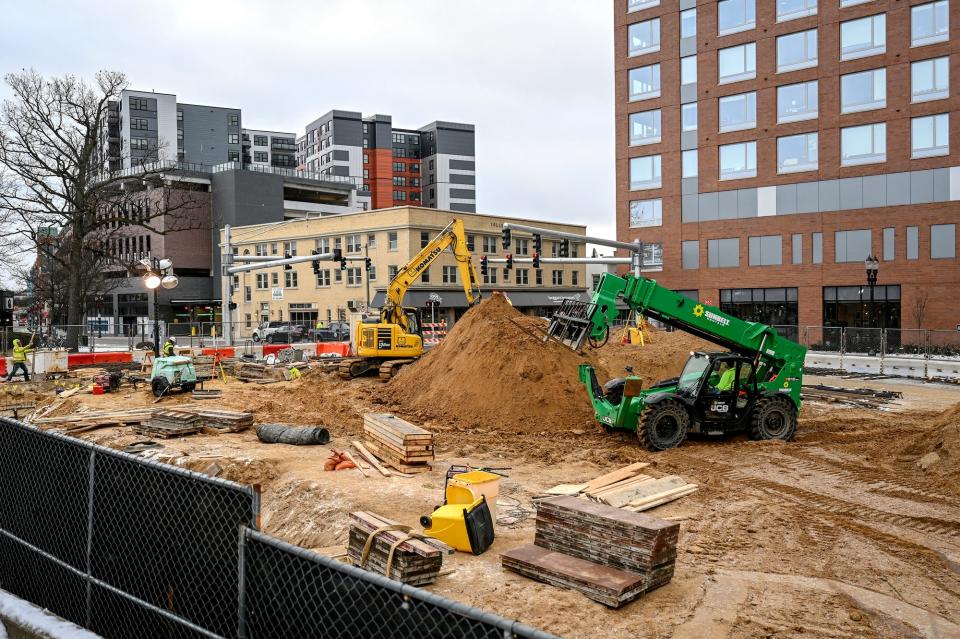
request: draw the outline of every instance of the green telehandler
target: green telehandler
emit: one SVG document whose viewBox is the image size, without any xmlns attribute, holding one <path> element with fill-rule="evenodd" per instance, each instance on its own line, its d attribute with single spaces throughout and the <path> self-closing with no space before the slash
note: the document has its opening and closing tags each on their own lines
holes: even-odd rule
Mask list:
<svg viewBox="0 0 960 639">
<path fill-rule="evenodd" d="M 578 376 L 588 391 L 597 421 L 609 430 L 622 429 L 636 432 L 642 445 L 653 452 L 679 446 L 689 433 L 718 434 L 745 431 L 754 439 L 790 440 L 795 434 L 801 402 L 802 374 L 806 348 L 779 335 L 772 326 L 740 319 L 664 287 L 649 278 L 603 273 L 591 302 L 565 299 L 551 321 L 547 336 L 578 350 L 586 339 L 595 348 L 609 340 L 610 326 L 623 306 L 727 349 L 721 352 L 692 352 L 680 376 L 643 389 L 639 376 L 613 379 L 601 386 L 592 365 L 580 364 Z"/>
</svg>

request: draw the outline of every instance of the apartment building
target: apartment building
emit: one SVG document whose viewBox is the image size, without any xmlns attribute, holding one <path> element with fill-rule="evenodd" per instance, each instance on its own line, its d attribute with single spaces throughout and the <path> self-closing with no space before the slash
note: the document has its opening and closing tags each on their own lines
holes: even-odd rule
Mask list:
<svg viewBox="0 0 960 639">
<path fill-rule="evenodd" d="M 960 26 L 960 0 L 615 0 L 617 184 L 617 236 L 624 241 L 642 240 L 662 257 L 661 283 L 739 316 L 778 325 L 950 329 L 960 326 L 950 298 L 960 283 L 957 255 L 957 221 L 960 214 L 960 149 L 957 80 L 960 76 L 957 30 Z M 871 256 L 879 262 L 876 286 L 868 285 L 865 262 Z"/>
<path fill-rule="evenodd" d="M 109 170 L 129 169 L 143 163 L 162 160 L 210 166 L 224 163 L 241 161 L 241 109 L 179 103 L 176 95 L 141 91 L 123 90 L 118 101 L 112 101 L 108 106 L 107 139 L 107 163 Z"/>
<path fill-rule="evenodd" d="M 385 208 L 404 205 L 421 206 L 464 212 L 476 212 L 475 130 L 473 125 L 437 121 L 415 130 L 393 128 L 391 115 L 375 115 L 364 118 L 360 112 L 333 110 L 307 125 L 305 135 L 297 139 L 299 169 L 324 175 L 355 176 L 362 178 L 361 195 L 369 196 L 369 208 Z"/>
<path fill-rule="evenodd" d="M 509 252 L 518 257 L 532 255 L 531 236 L 514 233 L 514 245 L 508 250 L 501 249 L 501 226 L 507 222 L 531 224 L 584 236 L 585 226 L 405 206 L 340 215 L 232 228 L 233 252 L 238 255 L 303 255 L 340 249 L 349 260 L 346 271 L 335 262 L 323 262 L 319 274 L 315 274 L 311 262 L 295 264 L 288 270 L 281 268 L 250 271 L 233 276 L 232 301 L 236 303 L 241 336 L 248 337 L 260 321 L 283 320 L 307 323 L 348 317 L 348 310 L 366 305 L 381 307 L 387 286 L 398 271 L 455 218 L 463 219 L 482 291 L 506 291 L 515 307 L 529 314 L 545 315 L 565 297 L 585 296 L 587 286 L 585 265 L 542 265 L 542 269 L 533 269 L 531 264 L 518 264 L 510 271 L 503 264 L 489 265 L 487 276 L 481 275 L 479 256 L 503 257 Z M 440 300 L 435 317 L 452 323 L 468 308 L 453 253 L 442 254 L 404 298 L 407 306 L 426 309 L 429 300 Z M 584 256 L 585 243 L 572 242 L 571 256 Z M 553 242 L 544 239 L 544 256 L 557 253 Z M 369 255 L 372 268 L 367 272 L 363 258 Z"/>
<path fill-rule="evenodd" d="M 290 168 L 294 170 L 297 166 L 296 153 L 297 149 L 296 134 L 292 133 L 247 129 L 242 130 L 242 146 L 243 150 L 242 161 L 245 166 Z"/>
</svg>

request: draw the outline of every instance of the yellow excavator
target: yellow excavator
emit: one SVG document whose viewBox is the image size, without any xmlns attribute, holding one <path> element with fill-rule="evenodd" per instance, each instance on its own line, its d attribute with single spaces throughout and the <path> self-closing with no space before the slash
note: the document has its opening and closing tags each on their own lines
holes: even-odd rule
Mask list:
<svg viewBox="0 0 960 639">
<path fill-rule="evenodd" d="M 403 307 L 403 300 L 408 289 L 447 248 L 452 248 L 468 305 L 472 306 L 480 301 L 481 295 L 476 271 L 472 263 L 462 219 L 455 219 L 399 271 L 387 288 L 385 302 L 379 313 L 379 317 L 362 319 L 356 324 L 354 350 L 357 356 L 341 360 L 338 373 L 344 379 L 367 375 L 378 369 L 381 379 L 387 380 L 394 376 L 403 365 L 414 361 L 423 354 L 422 319 L 419 309 Z"/>
</svg>

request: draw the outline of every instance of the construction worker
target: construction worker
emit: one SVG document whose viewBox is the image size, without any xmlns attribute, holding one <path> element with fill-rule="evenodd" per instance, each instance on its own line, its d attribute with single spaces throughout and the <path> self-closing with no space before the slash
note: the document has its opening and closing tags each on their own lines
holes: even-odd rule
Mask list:
<svg viewBox="0 0 960 639">
<path fill-rule="evenodd" d="M 161 357 L 171 357 L 175 354 L 174 350 L 176 346 L 176 339 L 173 335 L 167 338 L 167 339 L 162 348 L 161 353 Z"/>
<path fill-rule="evenodd" d="M 725 362 L 721 362 L 718 371 L 720 378 L 718 382 L 715 386 L 716 390 L 721 393 L 730 392 L 733 390 L 735 375 L 735 367 L 732 366 Z"/>
<path fill-rule="evenodd" d="M 19 339 L 13 339 L 13 366 L 6 379 L 7 383 L 13 380 L 11 379 L 17 374 L 18 370 L 22 370 L 23 375 L 26 382 L 30 381 L 29 373 L 26 364 L 26 359 L 27 353 L 31 352 L 34 336 L 32 335 L 28 345 L 23 347 Z"/>
</svg>

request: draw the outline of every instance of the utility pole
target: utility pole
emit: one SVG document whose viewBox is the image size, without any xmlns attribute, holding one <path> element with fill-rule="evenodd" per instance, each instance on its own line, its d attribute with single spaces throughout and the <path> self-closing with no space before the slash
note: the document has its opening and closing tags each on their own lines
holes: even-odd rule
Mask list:
<svg viewBox="0 0 960 639">
<path fill-rule="evenodd" d="M 230 225 L 224 225 L 224 247 L 221 262 L 221 303 L 222 335 L 226 346 L 232 346 L 232 313 L 230 310 L 232 279 L 232 275 L 228 273 L 228 269 L 232 262 L 231 229 Z"/>
<path fill-rule="evenodd" d="M 371 301 L 370 294 L 370 269 L 365 267 L 366 291 L 366 306 L 368 313 L 370 306 Z M 368 243 L 364 245 L 365 255 L 365 266 L 370 263 L 369 260 L 369 245 Z"/>
</svg>

